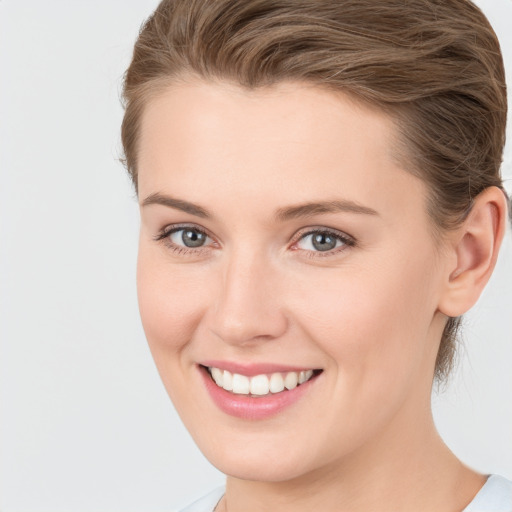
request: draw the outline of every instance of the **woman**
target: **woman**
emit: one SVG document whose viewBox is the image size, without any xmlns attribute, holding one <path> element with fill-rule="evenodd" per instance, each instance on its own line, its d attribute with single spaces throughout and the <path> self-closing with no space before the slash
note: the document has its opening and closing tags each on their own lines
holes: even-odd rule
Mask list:
<svg viewBox="0 0 512 512">
<path fill-rule="evenodd" d="M 127 167 L 138 193 L 141 212 L 138 281 L 140 311 L 147 339 L 164 385 L 187 428 L 207 458 L 227 476 L 226 486 L 192 505 L 187 511 L 325 510 L 330 511 L 512 511 L 512 483 L 496 475 L 482 475 L 463 465 L 439 438 L 432 419 L 430 401 L 432 383 L 449 375 L 460 318 L 476 302 L 494 268 L 506 227 L 507 200 L 499 175 L 506 119 L 506 95 L 503 66 L 497 38 L 483 15 L 470 1 L 328 0 L 164 0 L 142 28 L 125 81 L 126 110 L 122 131 Z"/>
</svg>

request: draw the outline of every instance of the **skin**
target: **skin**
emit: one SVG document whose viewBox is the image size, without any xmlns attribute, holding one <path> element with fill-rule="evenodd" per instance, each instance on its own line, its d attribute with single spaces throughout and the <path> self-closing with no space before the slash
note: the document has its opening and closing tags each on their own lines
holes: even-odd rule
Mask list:
<svg viewBox="0 0 512 512">
<path fill-rule="evenodd" d="M 479 197 L 463 228 L 438 241 L 426 213 L 426 187 L 393 157 L 395 128 L 386 115 L 356 103 L 347 96 L 292 82 L 250 92 L 226 83 L 190 82 L 173 85 L 149 101 L 143 114 L 138 159 L 141 224 L 138 269 L 138 288 L 141 317 L 152 354 L 168 393 L 188 430 L 207 458 L 227 476 L 227 492 L 217 509 L 231 512 L 325 510 L 348 511 L 460 511 L 471 501 L 486 479 L 460 463 L 439 438 L 432 420 L 430 398 L 436 355 L 446 316 L 462 314 L 475 302 L 492 271 L 504 230 L 505 200 L 499 189 L 489 189 Z M 207 394 L 196 364 L 207 359 L 283 364 L 324 370 L 302 399 L 273 417 L 256 421 L 232 417 L 219 410 Z M 293 205 L 342 199 L 374 210 L 376 214 L 340 211 L 276 221 L 274 212 Z M 202 247 L 186 249 L 179 232 L 156 241 L 163 230 L 174 225 L 198 228 L 209 234 Z M 317 251 L 307 233 L 328 228 L 353 239 L 354 246 L 339 241 L 332 251 Z M 210 213 L 209 218 L 163 204 L 146 204 L 154 193 L 193 203 Z"/>
</svg>

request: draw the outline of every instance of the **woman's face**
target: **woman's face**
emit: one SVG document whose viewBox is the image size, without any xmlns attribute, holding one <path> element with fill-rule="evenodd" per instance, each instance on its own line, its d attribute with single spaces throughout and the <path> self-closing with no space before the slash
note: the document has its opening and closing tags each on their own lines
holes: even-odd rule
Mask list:
<svg viewBox="0 0 512 512">
<path fill-rule="evenodd" d="M 142 121 L 138 166 L 141 225 L 138 271 L 138 288 L 141 316 L 149 345 L 165 386 L 180 416 L 204 454 L 223 472 L 245 479 L 284 481 L 365 456 L 419 429 L 428 415 L 433 368 L 444 319 L 438 308 L 446 265 L 435 243 L 426 213 L 425 184 L 402 169 L 392 153 L 394 126 L 386 116 L 350 101 L 349 97 L 294 83 L 283 83 L 272 88 L 249 92 L 224 83 L 193 82 L 171 87 L 148 103 Z"/>
</svg>

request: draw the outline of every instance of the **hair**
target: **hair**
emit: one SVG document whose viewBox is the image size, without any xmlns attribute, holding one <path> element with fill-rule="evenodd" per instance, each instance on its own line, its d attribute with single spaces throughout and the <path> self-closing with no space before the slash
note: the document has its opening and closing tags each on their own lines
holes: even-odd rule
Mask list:
<svg viewBox="0 0 512 512">
<path fill-rule="evenodd" d="M 142 26 L 134 48 L 132 61 L 124 76 L 123 96 L 125 111 L 122 127 L 123 161 L 137 191 L 137 150 L 142 112 L 148 101 L 171 84 L 190 77 L 209 82 L 228 81 L 250 90 L 288 81 L 312 84 L 331 91 L 341 91 L 389 114 L 397 126 L 400 156 L 407 170 L 424 181 L 429 189 L 427 209 L 437 237 L 460 226 L 471 209 L 475 197 L 487 187 L 496 186 L 504 190 L 500 174 L 505 135 L 507 104 L 504 67 L 498 40 L 485 15 L 469 0 L 163 0 Z M 452 367 L 461 317 L 447 319 L 437 356 L 435 376 L 440 383 L 447 377 Z"/>
</svg>

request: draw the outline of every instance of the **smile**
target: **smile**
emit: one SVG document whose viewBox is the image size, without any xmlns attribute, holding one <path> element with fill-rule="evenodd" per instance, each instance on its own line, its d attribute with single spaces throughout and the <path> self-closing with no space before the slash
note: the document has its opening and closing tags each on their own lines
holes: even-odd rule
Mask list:
<svg viewBox="0 0 512 512">
<path fill-rule="evenodd" d="M 211 362 L 204 364 L 198 364 L 198 369 L 208 395 L 220 410 L 229 415 L 246 420 L 262 420 L 283 412 L 307 394 L 309 394 L 323 372 L 322 369 L 288 368 L 278 365 L 259 364 L 251 365 L 243 365 L 232 363 L 223 363 L 217 364 Z"/>
<path fill-rule="evenodd" d="M 257 396 L 263 396 L 280 393 L 286 390 L 291 390 L 311 379 L 314 375 L 314 370 L 291 371 L 282 373 L 278 372 L 270 374 L 261 374 L 250 377 L 242 374 L 234 373 L 215 367 L 208 367 L 208 371 L 216 385 L 221 388 L 234 394 Z"/>
</svg>

